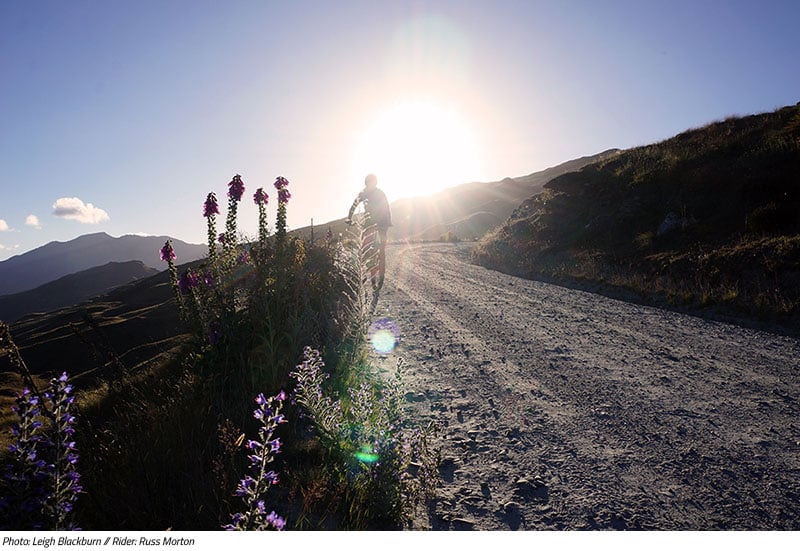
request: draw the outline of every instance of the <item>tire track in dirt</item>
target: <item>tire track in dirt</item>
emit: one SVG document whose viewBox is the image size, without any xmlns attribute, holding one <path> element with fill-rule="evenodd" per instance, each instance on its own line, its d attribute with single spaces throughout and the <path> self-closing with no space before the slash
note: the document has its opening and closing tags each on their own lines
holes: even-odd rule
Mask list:
<svg viewBox="0 0 800 551">
<path fill-rule="evenodd" d="M 800 348 L 798 340 L 628 303 L 580 291 L 507 276 L 467 263 L 469 245 L 432 244 L 389 247 L 387 280 L 375 315 L 394 318 L 403 332 L 397 353 L 407 361 L 408 410 L 416 417 L 441 423 L 440 443 L 445 459 L 437 502 L 422 529 L 800 529 L 800 442 L 798 361 Z"/>
</svg>

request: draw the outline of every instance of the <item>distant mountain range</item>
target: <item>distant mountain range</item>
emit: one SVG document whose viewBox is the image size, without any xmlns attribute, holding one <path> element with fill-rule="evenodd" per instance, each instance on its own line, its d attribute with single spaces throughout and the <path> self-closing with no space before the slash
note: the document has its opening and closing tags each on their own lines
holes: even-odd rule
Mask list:
<svg viewBox="0 0 800 551">
<path fill-rule="evenodd" d="M 11 324 L 27 314 L 37 312 L 46 312 L 73 305 L 109 291 L 119 286 L 157 274 L 158 270 L 144 265 L 141 261 L 130 261 L 128 262 L 111 262 L 104 265 L 65 276 L 31 290 L 9 295 L 0 296 L 0 320 Z"/>
<path fill-rule="evenodd" d="M 115 262 L 139 261 L 145 266 L 162 271 L 167 266 L 160 259 L 160 250 L 168 236 L 140 236 L 128 235 L 116 238 L 102 232 L 84 235 L 67 242 L 54 241 L 36 249 L 0 262 L 0 296 L 27 291 L 67 275 Z M 205 257 L 208 248 L 204 245 L 189 244 L 173 238 L 173 247 L 180 263 L 190 262 Z"/>
</svg>

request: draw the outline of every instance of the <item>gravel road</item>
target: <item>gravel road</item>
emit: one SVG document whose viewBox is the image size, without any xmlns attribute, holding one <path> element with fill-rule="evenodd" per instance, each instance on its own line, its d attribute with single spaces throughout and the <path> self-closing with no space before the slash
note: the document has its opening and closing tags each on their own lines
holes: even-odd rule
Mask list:
<svg viewBox="0 0 800 551">
<path fill-rule="evenodd" d="M 799 530 L 800 522 L 800 340 L 638 305 L 594 294 L 504 275 L 469 263 L 470 244 L 423 244 L 389 246 L 387 280 L 378 302 L 376 316 L 393 318 L 403 333 L 394 354 L 381 361 L 388 370 L 396 354 L 406 360 L 408 412 L 421 421 L 434 420 L 442 424 L 438 442 L 444 457 L 436 502 L 415 528 L 442 530 L 618 530 Z"/>
</svg>

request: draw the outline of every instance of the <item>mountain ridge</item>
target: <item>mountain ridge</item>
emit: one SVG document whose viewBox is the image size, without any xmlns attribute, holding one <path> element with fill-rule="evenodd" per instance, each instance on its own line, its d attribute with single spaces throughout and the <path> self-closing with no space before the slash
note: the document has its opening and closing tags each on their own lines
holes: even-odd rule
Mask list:
<svg viewBox="0 0 800 551">
<path fill-rule="evenodd" d="M 113 237 L 104 232 L 98 232 L 83 235 L 68 241 L 52 241 L 42 246 L 0 262 L 0 296 L 19 293 L 30 290 L 64 276 L 113 262 L 141 261 L 144 265 L 157 270 L 165 269 L 164 263 L 160 260 L 159 251 L 167 239 L 172 239 L 173 247 L 180 262 L 189 262 L 204 257 L 207 252 L 207 246 L 192 244 L 166 236 L 144 236 L 126 235 L 119 237 Z"/>
</svg>

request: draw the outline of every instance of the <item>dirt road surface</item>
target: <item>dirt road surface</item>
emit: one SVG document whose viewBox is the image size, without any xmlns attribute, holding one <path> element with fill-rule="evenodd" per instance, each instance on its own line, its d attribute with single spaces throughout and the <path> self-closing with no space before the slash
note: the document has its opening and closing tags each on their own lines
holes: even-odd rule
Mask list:
<svg viewBox="0 0 800 551">
<path fill-rule="evenodd" d="M 442 426 L 437 440 L 443 454 L 442 479 L 435 504 L 415 528 L 442 530 L 713 530 L 800 530 L 800 342 L 795 339 L 629 303 L 585 292 L 504 275 L 469 263 L 470 244 L 426 244 L 389 247 L 387 281 L 379 298 L 376 316 L 392 318 L 403 332 L 395 352 L 380 361 L 388 370 L 399 355 L 407 362 L 405 382 L 410 413 L 420 421 L 434 420 Z"/>
</svg>

